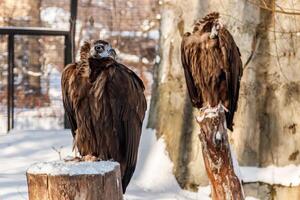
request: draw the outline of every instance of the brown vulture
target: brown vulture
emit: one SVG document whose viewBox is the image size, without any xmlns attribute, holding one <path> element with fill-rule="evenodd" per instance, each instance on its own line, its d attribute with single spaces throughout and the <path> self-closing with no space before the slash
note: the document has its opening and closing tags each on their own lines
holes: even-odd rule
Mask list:
<svg viewBox="0 0 300 200">
<path fill-rule="evenodd" d="M 219 21 L 219 13 L 214 12 L 209 14 L 195 23 L 192 34 L 188 32 L 184 34 L 181 45 L 181 58 L 188 90 L 192 104 L 195 108 L 201 108 L 209 106 L 214 107 L 220 103 L 226 107 L 226 113 L 227 128 L 233 131 L 233 117 L 236 110 L 239 93 L 240 81 L 242 74 L 242 63 L 239 50 L 232 36 L 229 32 Z"/>
<path fill-rule="evenodd" d="M 67 118 L 69 122 L 74 140 L 74 147 L 76 147 L 83 158 L 92 157 L 102 160 L 114 160 L 120 163 L 122 179 L 123 194 L 124 194 L 135 169 L 139 144 L 142 128 L 142 124 L 147 106 L 144 94 L 144 86 L 142 80 L 131 70 L 115 60 L 116 53 L 109 43 L 105 41 L 99 40 L 91 44 L 87 42 L 81 47 L 80 56 L 80 61 L 66 66 L 62 74 L 62 86 L 63 102 Z"/>
</svg>

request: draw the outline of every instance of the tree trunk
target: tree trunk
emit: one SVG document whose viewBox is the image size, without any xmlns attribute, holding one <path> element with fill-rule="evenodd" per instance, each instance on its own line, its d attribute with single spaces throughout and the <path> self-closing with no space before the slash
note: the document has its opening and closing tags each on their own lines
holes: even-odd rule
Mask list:
<svg viewBox="0 0 300 200">
<path fill-rule="evenodd" d="M 202 145 L 202 152 L 204 160 L 206 171 L 211 184 L 212 192 L 212 200 L 243 200 L 244 198 L 242 186 L 240 181 L 235 172 L 233 164 L 229 141 L 228 139 L 225 114 L 224 110 L 221 106 L 217 106 L 219 107 L 205 109 L 197 119 L 200 129 L 199 137 Z"/>
<path fill-rule="evenodd" d="M 79 199 L 90 200 L 121 200 L 123 199 L 121 182 L 120 167 L 117 163 L 106 161 L 102 161 L 100 162 L 58 162 L 38 163 L 30 167 L 27 172 L 27 179 L 29 196 L 29 200 L 75 200 Z"/>
</svg>

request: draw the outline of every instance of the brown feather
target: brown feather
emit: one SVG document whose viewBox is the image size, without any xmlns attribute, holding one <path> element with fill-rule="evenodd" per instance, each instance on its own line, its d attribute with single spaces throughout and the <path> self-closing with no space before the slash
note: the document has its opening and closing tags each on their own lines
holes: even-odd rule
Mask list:
<svg viewBox="0 0 300 200">
<path fill-rule="evenodd" d="M 80 55 L 81 59 L 78 63 L 68 65 L 63 72 L 62 77 L 62 88 L 64 105 L 67 117 L 70 122 L 75 145 L 82 156 L 89 154 L 96 156 L 103 160 L 107 160 L 112 159 L 119 162 L 121 166 L 123 192 L 125 192 L 134 171 L 137 160 L 137 156 L 143 120 L 147 106 L 144 94 L 144 86 L 142 82 L 136 74 L 125 66 L 110 58 L 95 59 L 89 56 L 90 45 L 86 42 L 81 49 Z"/>
<path fill-rule="evenodd" d="M 230 111 L 226 113 L 227 127 L 232 130 L 234 112 L 236 111 L 240 85 L 240 81 L 242 74 L 242 65 L 239 50 L 228 30 L 220 25 L 218 21 L 219 15 L 218 13 L 212 13 L 197 21 L 194 27 L 193 33 L 186 33 L 182 39 L 181 52 L 182 63 L 184 70 L 188 89 L 192 103 L 195 107 L 200 108 L 206 105 L 215 106 L 220 102 Z M 216 38 L 211 38 L 212 28 L 215 26 L 219 26 L 218 34 Z"/>
</svg>

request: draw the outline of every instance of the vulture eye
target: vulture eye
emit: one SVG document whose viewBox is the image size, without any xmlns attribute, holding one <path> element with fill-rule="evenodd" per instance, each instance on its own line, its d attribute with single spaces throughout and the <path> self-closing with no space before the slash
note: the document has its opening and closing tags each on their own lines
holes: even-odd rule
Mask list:
<svg viewBox="0 0 300 200">
<path fill-rule="evenodd" d="M 95 49 L 97 51 L 103 51 L 103 46 L 96 46 Z"/>
</svg>

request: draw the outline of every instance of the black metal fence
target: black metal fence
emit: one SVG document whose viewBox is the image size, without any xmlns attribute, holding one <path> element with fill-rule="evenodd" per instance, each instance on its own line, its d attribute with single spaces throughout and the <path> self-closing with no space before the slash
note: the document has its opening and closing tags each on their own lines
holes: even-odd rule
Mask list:
<svg viewBox="0 0 300 200">
<path fill-rule="evenodd" d="M 56 30 L 47 28 L 33 27 L 35 28 L 13 27 L 0 27 L 0 36 L 6 35 L 7 41 L 7 64 L 7 82 L 7 87 L 4 91 L 8 94 L 2 96 L 7 98 L 6 102 L 7 106 L 7 132 L 14 128 L 15 120 L 15 102 L 16 98 L 15 83 L 15 59 L 16 52 L 15 45 L 16 38 L 21 37 L 35 36 L 44 37 L 63 37 L 64 41 L 63 43 L 64 45 L 64 66 L 69 63 L 73 62 L 74 48 L 75 24 L 77 13 L 77 0 L 70 0 L 70 13 L 71 11 L 70 20 L 70 30 Z M 64 126 L 67 127 L 67 123 L 64 119 Z M 2 103 L 6 101 L 2 101 L 1 105 Z"/>
</svg>

